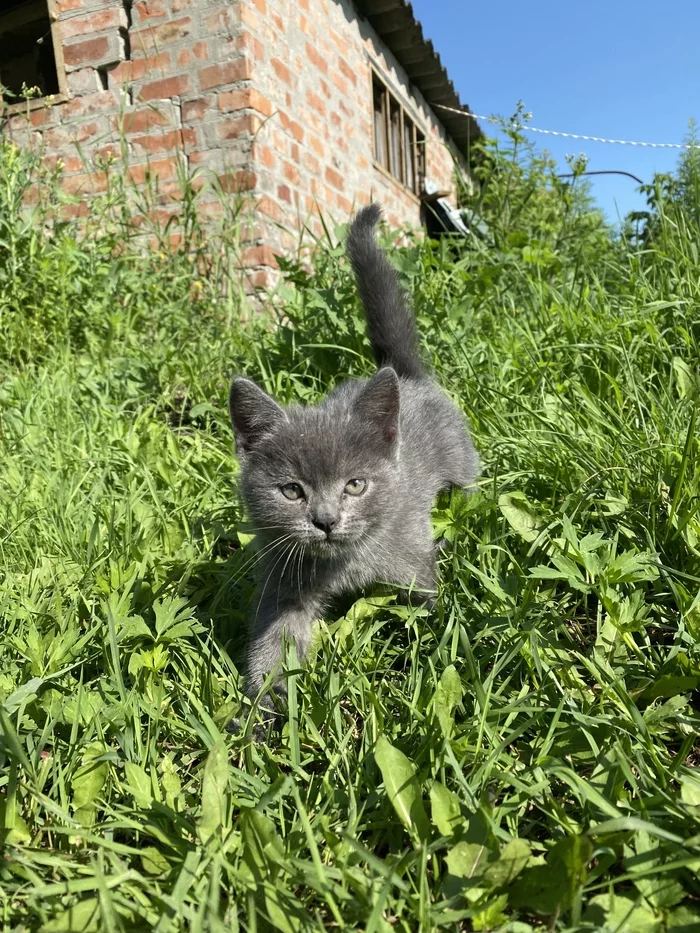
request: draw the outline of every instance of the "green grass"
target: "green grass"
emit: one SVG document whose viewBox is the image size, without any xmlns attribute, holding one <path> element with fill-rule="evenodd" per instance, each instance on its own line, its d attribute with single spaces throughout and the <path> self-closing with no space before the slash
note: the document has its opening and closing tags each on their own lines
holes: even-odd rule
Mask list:
<svg viewBox="0 0 700 933">
<path fill-rule="evenodd" d="M 441 382 L 468 415 L 486 467 L 477 494 L 446 497 L 435 509 L 435 530 L 453 543 L 443 560 L 439 610 L 430 612 L 367 596 L 323 621 L 309 665 L 288 664 L 290 710 L 281 736 L 261 745 L 224 729 L 241 708 L 239 669 L 252 583 L 253 551 L 237 495 L 235 462 L 224 402 L 233 371 L 255 377 L 282 399 L 316 400 L 336 379 L 373 370 L 350 277 L 334 234 L 320 247 L 311 273 L 291 259 L 272 301 L 281 323 L 247 317 L 231 271 L 235 243 L 193 240 L 194 256 L 147 251 L 127 239 L 117 192 L 87 239 L 69 224 L 52 236 L 8 207 L 23 183 L 16 155 L 6 149 L 0 162 L 4 209 L 0 229 L 0 931 L 449 930 L 690 932 L 700 928 L 700 806 L 698 688 L 700 676 L 700 473 L 697 429 L 700 281 L 693 230 L 671 219 L 642 251 L 607 233 L 585 204 L 572 207 L 539 165 L 491 182 L 493 242 L 461 248 L 419 243 L 392 253 L 415 300 L 426 352 Z"/>
</svg>

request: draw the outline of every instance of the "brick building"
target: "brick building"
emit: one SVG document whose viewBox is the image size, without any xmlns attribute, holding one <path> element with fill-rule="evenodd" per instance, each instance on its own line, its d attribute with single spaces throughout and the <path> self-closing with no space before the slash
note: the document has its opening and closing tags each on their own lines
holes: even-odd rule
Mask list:
<svg viewBox="0 0 700 933">
<path fill-rule="evenodd" d="M 343 222 L 353 208 L 375 197 L 384 204 L 389 223 L 419 225 L 425 187 L 452 192 L 455 161 L 466 174 L 469 144 L 480 135 L 474 119 L 440 110 L 437 105 L 461 106 L 451 82 L 406 0 L 129 0 L 9 0 L 0 9 L 0 82 L 6 88 L 1 130 L 18 144 L 41 149 L 48 164 L 60 163 L 64 189 L 86 198 L 72 207 L 76 213 L 88 210 L 88 196 L 105 188 L 106 180 L 99 161 L 111 152 L 127 158 L 129 178 L 137 185 L 156 178 L 164 215 L 178 210 L 179 172 L 215 175 L 225 192 L 246 192 L 255 217 L 244 258 L 262 285 L 277 251 L 291 245 L 302 224 L 320 232 L 319 212 Z M 213 192 L 201 195 L 200 210 L 215 216 L 222 206 Z M 22 86 L 39 88 L 40 99 L 22 100 Z"/>
</svg>

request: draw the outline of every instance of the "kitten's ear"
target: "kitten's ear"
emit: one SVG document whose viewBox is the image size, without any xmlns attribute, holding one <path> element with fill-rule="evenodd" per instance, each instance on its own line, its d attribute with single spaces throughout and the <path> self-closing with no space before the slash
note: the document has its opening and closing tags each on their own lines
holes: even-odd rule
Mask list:
<svg viewBox="0 0 700 933">
<path fill-rule="evenodd" d="M 386 453 L 393 453 L 398 445 L 399 433 L 400 390 L 398 376 L 392 367 L 384 367 L 378 371 L 376 375 L 370 379 L 354 402 L 353 412 L 376 438 Z"/>
<path fill-rule="evenodd" d="M 274 432 L 277 426 L 286 420 L 286 416 L 282 408 L 268 395 L 252 381 L 241 377 L 235 377 L 232 383 L 229 396 L 229 409 L 239 455 L 250 451 L 261 438 Z"/>
</svg>

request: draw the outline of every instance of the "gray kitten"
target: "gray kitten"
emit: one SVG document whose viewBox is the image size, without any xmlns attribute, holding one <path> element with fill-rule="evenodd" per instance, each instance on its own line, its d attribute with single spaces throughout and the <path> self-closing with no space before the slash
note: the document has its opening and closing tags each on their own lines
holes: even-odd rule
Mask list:
<svg viewBox="0 0 700 933">
<path fill-rule="evenodd" d="M 283 632 L 288 640 L 294 639 L 298 657 L 303 657 L 308 647 L 312 622 L 321 616 L 331 597 L 378 582 L 390 582 L 433 594 L 436 587 L 436 562 L 429 514 L 437 492 L 453 486 L 469 486 L 478 474 L 480 463 L 461 414 L 426 373 L 420 359 L 416 326 L 394 271 L 375 242 L 374 229 L 380 217 L 380 208 L 375 203 L 358 212 L 350 227 L 346 244 L 367 318 L 368 334 L 379 370 L 370 380 L 343 382 L 320 403 L 309 407 L 294 405 L 283 409 L 251 380 L 234 378 L 229 403 L 241 473 L 241 489 L 252 521 L 262 540 L 259 581 L 248 651 L 247 692 L 255 698 L 269 673 L 280 668 Z"/>
</svg>

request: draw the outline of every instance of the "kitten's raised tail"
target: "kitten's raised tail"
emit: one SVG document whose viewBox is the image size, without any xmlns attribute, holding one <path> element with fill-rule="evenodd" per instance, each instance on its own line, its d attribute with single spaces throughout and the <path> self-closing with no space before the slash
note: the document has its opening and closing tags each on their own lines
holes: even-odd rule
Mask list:
<svg viewBox="0 0 700 933">
<path fill-rule="evenodd" d="M 378 367 L 391 366 L 399 376 L 416 379 L 425 378 L 425 371 L 420 359 L 418 335 L 414 318 L 400 285 L 396 271 L 389 263 L 375 240 L 374 229 L 381 216 L 379 204 L 373 203 L 358 212 L 350 225 L 347 240 L 347 250 L 356 278 L 359 295 L 366 312 L 368 335 Z"/>
</svg>

